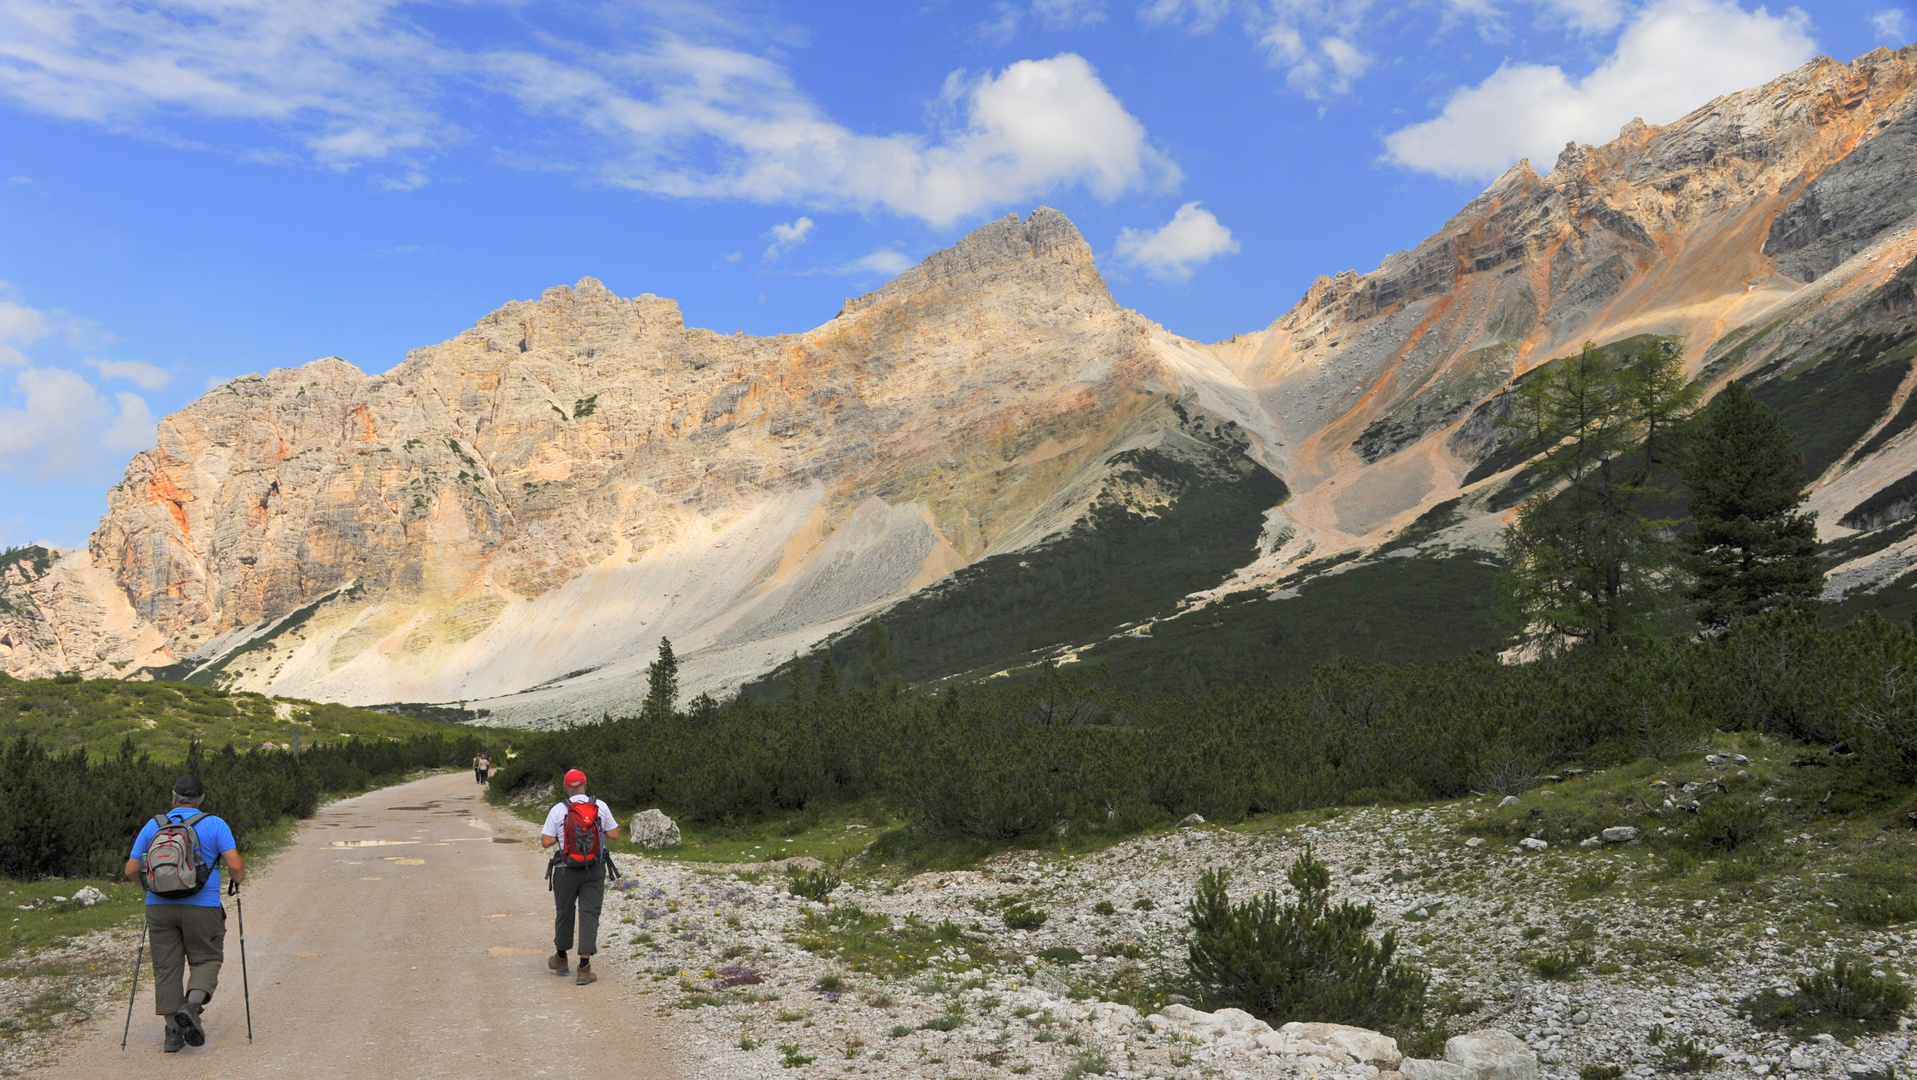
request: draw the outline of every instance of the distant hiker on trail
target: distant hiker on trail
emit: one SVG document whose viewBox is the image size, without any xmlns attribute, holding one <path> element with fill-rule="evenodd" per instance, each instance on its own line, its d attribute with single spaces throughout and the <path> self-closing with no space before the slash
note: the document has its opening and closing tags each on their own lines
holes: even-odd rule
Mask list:
<svg viewBox="0 0 1917 1080">
<path fill-rule="evenodd" d="M 541 844 L 544 848 L 558 847 L 547 868 L 556 906 L 555 933 L 556 954 L 549 959 L 549 969 L 562 976 L 568 973 L 567 951 L 573 947 L 575 912 L 578 925 L 578 964 L 575 983 L 582 986 L 597 980 L 589 961 L 596 954 L 598 922 L 603 902 L 605 880 L 611 873 L 611 863 L 605 847 L 606 838 L 620 839 L 620 829 L 608 804 L 585 795 L 587 776 L 578 768 L 567 772 L 562 780 L 567 798 L 552 808 L 542 829 Z"/>
<path fill-rule="evenodd" d="M 473 765 L 476 782 L 482 785 L 486 783 L 491 764 L 488 752 L 482 751 L 481 755 L 475 758 Z"/>
<path fill-rule="evenodd" d="M 215 992 L 223 959 L 225 912 L 220 898 L 221 878 L 217 865 L 223 861 L 235 886 L 245 879 L 245 867 L 227 822 L 198 810 L 206 794 L 200 777 L 189 774 L 179 777 L 172 786 L 173 809 L 148 821 L 134 842 L 124 873 L 147 889 L 145 910 L 155 975 L 156 1013 L 165 1018 L 164 1052 L 177 1053 L 186 1045 L 198 1047 L 206 1041 L 200 1014 Z M 181 980 L 191 966 L 183 994 Z"/>
</svg>

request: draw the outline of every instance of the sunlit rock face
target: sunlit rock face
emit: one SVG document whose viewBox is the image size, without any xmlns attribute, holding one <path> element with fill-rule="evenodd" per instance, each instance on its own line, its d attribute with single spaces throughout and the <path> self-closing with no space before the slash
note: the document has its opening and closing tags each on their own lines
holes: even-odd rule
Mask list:
<svg viewBox="0 0 1917 1080">
<path fill-rule="evenodd" d="M 1917 242 L 1917 47 L 1841 63 L 1822 58 L 1765 86 L 1724 97 L 1667 126 L 1630 123 L 1606 146 L 1567 146 L 1547 175 L 1518 164 L 1425 241 L 1368 272 L 1323 277 L 1266 329 L 1209 345 L 1182 339 L 1113 301 L 1078 230 L 1049 208 L 989 223 L 807 333 L 755 338 L 686 327 L 672 300 L 617 297 L 591 278 L 503 308 L 376 377 L 334 358 L 223 385 L 160 425 L 158 448 L 134 457 L 88 550 L 6 581 L 0 658 L 14 674 L 190 672 L 241 688 L 351 702 L 479 702 L 508 717 L 578 717 L 631 704 L 660 636 L 675 641 L 689 691 L 730 688 L 964 566 L 1044 541 L 1114 498 L 1147 514 L 1166 499 L 1114 471 L 1114 457 L 1140 448 L 1208 444 L 1281 476 L 1293 497 L 1267 514 L 1265 541 L 1220 587 L 1256 586 L 1293 570 L 1300 559 L 1373 548 L 1439 502 L 1460 500 L 1449 543 L 1491 545 L 1508 509 L 1492 499 L 1514 467 L 1497 459 L 1499 396 L 1514 378 L 1579 346 L 1653 335 L 1683 347 L 1688 368 L 1714 387 L 1740 376 L 1787 405 L 1803 369 L 1819 388 L 1853 377 L 1816 366 L 1868 332 L 1894 343 L 1917 319 L 1910 283 Z M 1840 434 L 1854 450 L 1821 470 L 1812 489 L 1827 537 L 1856 502 L 1917 469 L 1917 439 L 1891 424 L 1911 381 L 1878 365 L 1871 376 L 1892 389 Z M 1917 562 L 1896 548 L 1848 569 L 1845 588 L 1867 588 Z"/>
</svg>

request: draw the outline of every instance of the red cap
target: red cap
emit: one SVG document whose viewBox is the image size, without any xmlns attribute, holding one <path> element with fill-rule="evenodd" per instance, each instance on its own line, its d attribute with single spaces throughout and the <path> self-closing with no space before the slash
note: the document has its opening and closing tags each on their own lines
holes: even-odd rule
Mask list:
<svg viewBox="0 0 1917 1080">
<path fill-rule="evenodd" d="M 563 779 L 564 785 L 568 787 L 584 785 L 587 781 L 586 773 L 578 769 L 572 769 L 565 774 Z"/>
</svg>

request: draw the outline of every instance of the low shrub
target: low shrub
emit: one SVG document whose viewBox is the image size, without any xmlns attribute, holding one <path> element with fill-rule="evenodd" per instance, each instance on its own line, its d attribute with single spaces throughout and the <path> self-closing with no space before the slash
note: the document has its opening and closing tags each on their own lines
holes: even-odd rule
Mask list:
<svg viewBox="0 0 1917 1080">
<path fill-rule="evenodd" d="M 1376 915 L 1369 904 L 1330 904 L 1330 872 L 1308 849 L 1291 867 L 1287 878 L 1299 898 L 1282 904 L 1275 893 L 1265 892 L 1237 905 L 1227 894 L 1228 873 L 1219 869 L 1205 872 L 1187 909 L 1192 923 L 1188 957 L 1191 981 L 1209 1008 L 1239 1007 L 1276 1026 L 1295 1020 L 1341 1023 L 1391 1032 L 1408 1032 L 1420 1026 L 1426 1006 L 1427 975 L 1396 960 L 1397 938 L 1393 930 L 1374 941 L 1368 934 Z"/>
<path fill-rule="evenodd" d="M 1588 946 L 1552 951 L 1536 958 L 1531 963 L 1533 970 L 1542 978 L 1555 981 L 1569 980 L 1575 977 L 1577 972 L 1593 963 L 1595 954 Z"/>
<path fill-rule="evenodd" d="M 1850 918 L 1867 926 L 1882 928 L 1917 921 L 1917 896 L 1887 894 L 1882 896 L 1868 896 L 1854 900 L 1849 909 Z"/>
<path fill-rule="evenodd" d="M 1732 852 L 1755 844 L 1768 837 L 1774 830 L 1769 806 L 1752 798 L 1740 796 L 1724 796 L 1704 804 L 1687 832 L 1687 839 L 1696 849 L 1707 854 Z"/>
<path fill-rule="evenodd" d="M 1766 1030 L 1786 1030 L 1799 1037 L 1822 1033 L 1845 1036 L 1886 1032 L 1897 1028 L 1899 1020 L 1912 1004 L 1912 988 L 1894 977 L 1872 975 L 1868 961 L 1858 958 L 1843 958 L 1819 972 L 1798 978 L 1795 994 L 1785 994 L 1772 987 L 1742 1000 L 1738 1007 L 1754 1026 Z"/>
<path fill-rule="evenodd" d="M 790 865 L 787 869 L 787 891 L 792 895 L 820 902 L 828 902 L 830 894 L 843 882 L 838 870 L 830 867 L 806 868 Z"/>
<path fill-rule="evenodd" d="M 1037 930 L 1048 920 L 1048 913 L 1043 909 L 1030 906 L 1020 902 L 1011 905 L 1005 909 L 1003 916 L 1004 923 L 1009 930 Z"/>
</svg>

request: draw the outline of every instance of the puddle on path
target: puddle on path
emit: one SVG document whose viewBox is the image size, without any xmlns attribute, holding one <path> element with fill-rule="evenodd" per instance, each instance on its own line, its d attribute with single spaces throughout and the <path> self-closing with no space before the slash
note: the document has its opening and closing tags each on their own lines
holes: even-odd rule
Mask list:
<svg viewBox="0 0 1917 1080">
<path fill-rule="evenodd" d="M 495 837 L 491 839 L 493 843 L 510 844 L 514 844 L 522 842 L 519 838 L 515 838 Z"/>
</svg>

